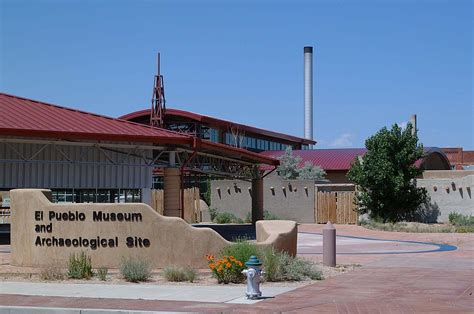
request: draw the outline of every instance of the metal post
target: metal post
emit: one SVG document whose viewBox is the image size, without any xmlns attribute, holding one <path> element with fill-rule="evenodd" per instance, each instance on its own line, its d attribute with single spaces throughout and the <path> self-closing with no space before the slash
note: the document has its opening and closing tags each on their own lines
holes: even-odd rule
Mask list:
<svg viewBox="0 0 474 314">
<path fill-rule="evenodd" d="M 323 232 L 323 264 L 327 266 L 334 267 L 336 266 L 336 230 L 332 223 L 329 220 L 325 226 L 324 225 Z"/>
<path fill-rule="evenodd" d="M 313 140 L 313 47 L 307 46 L 309 47 L 304 47 L 304 137 L 307 139 Z M 312 148 L 312 145 L 309 146 Z"/>
</svg>

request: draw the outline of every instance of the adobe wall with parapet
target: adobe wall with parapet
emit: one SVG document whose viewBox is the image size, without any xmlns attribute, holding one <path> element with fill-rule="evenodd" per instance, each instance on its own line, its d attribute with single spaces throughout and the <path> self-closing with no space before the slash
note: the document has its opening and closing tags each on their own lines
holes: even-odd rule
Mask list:
<svg viewBox="0 0 474 314">
<path fill-rule="evenodd" d="M 421 179 L 417 179 L 417 187 L 425 187 L 431 199 L 431 206 L 438 209 L 441 213 L 438 217 L 438 222 L 447 222 L 449 221 L 448 217 L 450 212 L 457 212 L 464 215 L 474 215 L 474 174 L 467 175 L 460 177 L 458 171 L 440 171 L 437 176 L 436 171 L 432 171 Z"/>
<path fill-rule="evenodd" d="M 140 203 L 110 204 L 54 204 L 50 202 L 51 194 L 50 190 L 26 189 L 11 190 L 11 208 L 12 212 L 11 241 L 12 265 L 40 267 L 51 265 L 65 265 L 71 254 L 85 251 L 90 256 L 94 267 L 118 267 L 122 258 L 135 257 L 150 261 L 153 267 L 161 268 L 172 265 L 207 268 L 206 254 L 216 254 L 225 246 L 231 244 L 210 228 L 194 228 L 180 218 L 161 216 L 148 205 Z M 291 255 L 296 255 L 297 224 L 293 221 L 258 221 L 257 226 L 257 246 L 264 247 L 272 246 L 277 249 L 288 251 Z"/>
<path fill-rule="evenodd" d="M 315 184 L 314 180 L 283 180 L 277 175 L 270 175 L 264 178 L 264 210 L 276 215 L 281 219 L 293 220 L 300 223 L 315 223 Z M 251 211 L 251 182 L 236 180 L 215 180 L 211 182 L 211 207 L 217 209 L 218 212 L 229 212 L 244 220 Z"/>
</svg>

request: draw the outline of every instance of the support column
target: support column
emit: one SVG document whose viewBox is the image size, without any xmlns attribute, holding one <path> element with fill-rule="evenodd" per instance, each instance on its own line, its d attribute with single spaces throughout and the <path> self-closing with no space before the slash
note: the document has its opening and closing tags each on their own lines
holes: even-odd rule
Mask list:
<svg viewBox="0 0 474 314">
<path fill-rule="evenodd" d="M 252 224 L 256 225 L 256 221 L 261 220 L 263 220 L 264 203 L 263 184 L 263 178 L 258 177 L 260 178 L 253 178 L 252 181 Z"/>
<path fill-rule="evenodd" d="M 180 195 L 181 191 L 181 182 L 180 169 L 178 168 L 169 167 L 164 169 L 164 215 L 166 216 L 181 217 L 181 199 Z"/>
</svg>

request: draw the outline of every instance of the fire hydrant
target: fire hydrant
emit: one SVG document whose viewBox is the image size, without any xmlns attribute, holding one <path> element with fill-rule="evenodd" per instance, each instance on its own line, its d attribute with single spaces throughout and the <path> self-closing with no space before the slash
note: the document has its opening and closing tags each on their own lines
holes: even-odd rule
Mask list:
<svg viewBox="0 0 474 314">
<path fill-rule="evenodd" d="M 247 288 L 246 295 L 248 299 L 255 299 L 261 297 L 262 294 L 260 290 L 260 282 L 262 277 L 264 273 L 261 269 L 262 264 L 259 259 L 255 256 L 251 256 L 245 264 L 248 268 L 241 272 L 247 277 Z"/>
</svg>

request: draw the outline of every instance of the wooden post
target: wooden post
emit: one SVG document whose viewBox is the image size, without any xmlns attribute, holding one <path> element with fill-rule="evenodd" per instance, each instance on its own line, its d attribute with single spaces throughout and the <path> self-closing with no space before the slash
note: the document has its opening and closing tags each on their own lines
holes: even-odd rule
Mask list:
<svg viewBox="0 0 474 314">
<path fill-rule="evenodd" d="M 255 225 L 258 220 L 263 220 L 263 213 L 264 207 L 263 202 L 264 204 L 263 197 L 263 178 L 258 177 L 260 178 L 256 178 L 252 179 L 252 224 Z"/>
<path fill-rule="evenodd" d="M 181 217 L 181 187 L 181 183 L 180 168 L 169 167 L 164 169 L 164 215 L 167 216 Z"/>
</svg>

